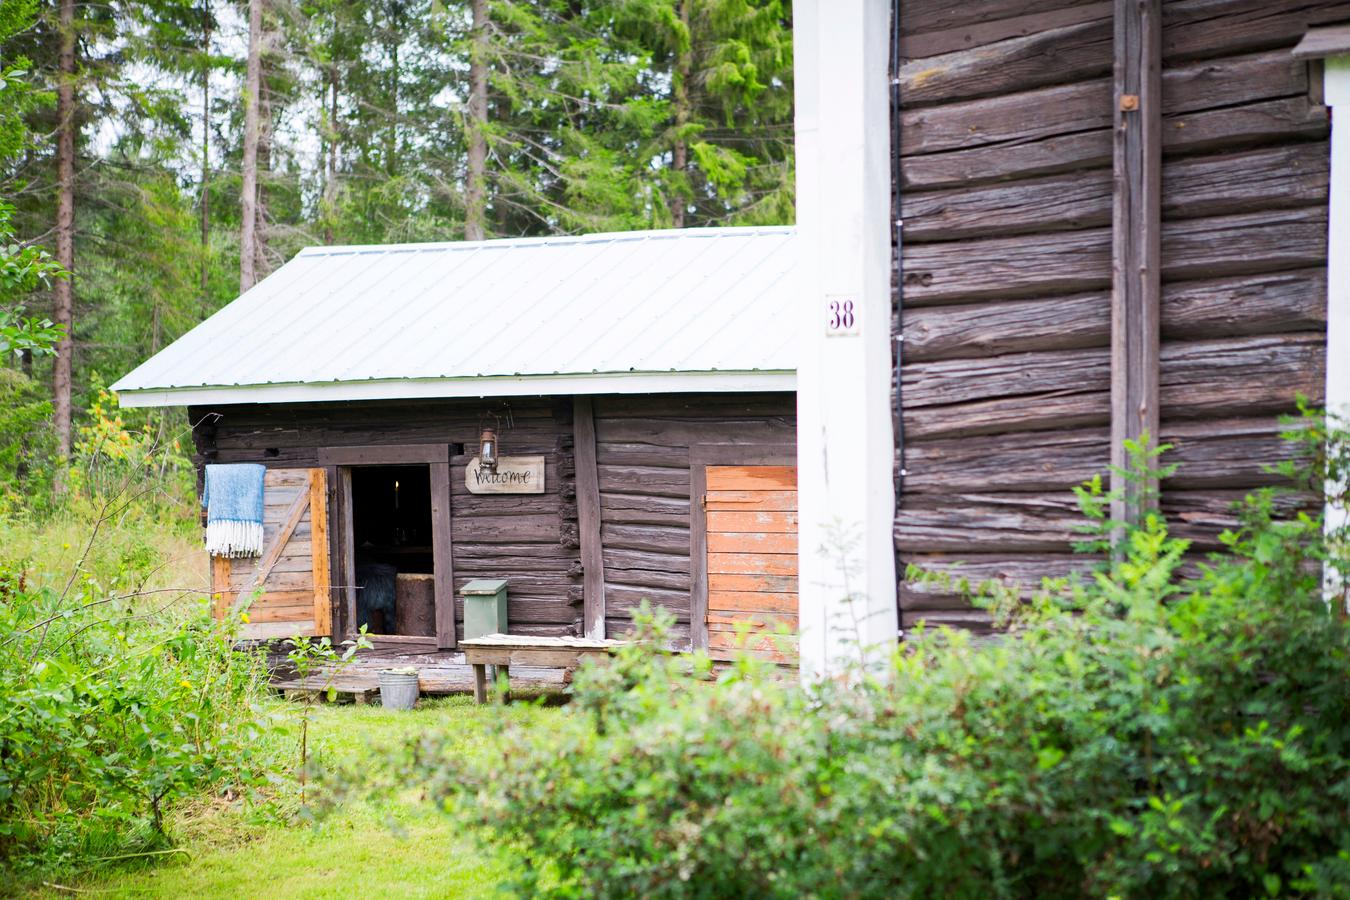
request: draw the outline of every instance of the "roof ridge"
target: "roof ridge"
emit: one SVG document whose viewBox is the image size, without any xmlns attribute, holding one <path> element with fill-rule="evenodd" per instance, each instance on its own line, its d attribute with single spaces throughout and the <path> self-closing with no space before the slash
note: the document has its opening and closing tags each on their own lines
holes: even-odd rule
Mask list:
<svg viewBox="0 0 1350 900">
<path fill-rule="evenodd" d="M 621 242 L 645 240 L 699 239 L 724 237 L 789 234 L 795 230 L 795 225 L 720 226 L 678 229 L 658 229 L 588 233 L 579 235 L 555 235 L 524 237 L 495 238 L 476 241 L 438 241 L 380 244 L 314 245 L 302 248 L 296 256 L 346 255 L 370 253 L 405 252 L 462 251 L 498 248 Z"/>
</svg>

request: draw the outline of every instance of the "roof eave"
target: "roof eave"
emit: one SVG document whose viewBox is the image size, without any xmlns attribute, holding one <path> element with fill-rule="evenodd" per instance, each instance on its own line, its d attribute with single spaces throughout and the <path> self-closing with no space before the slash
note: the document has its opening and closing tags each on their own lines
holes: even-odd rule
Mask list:
<svg viewBox="0 0 1350 900">
<path fill-rule="evenodd" d="M 592 394 L 640 394 L 796 391 L 796 373 L 792 370 L 756 370 L 752 371 L 609 373 L 533 376 L 488 376 L 457 378 L 372 380 L 353 382 L 304 383 L 123 389 L 113 388 L 122 407 L 155 407 L 421 399 Z"/>
</svg>

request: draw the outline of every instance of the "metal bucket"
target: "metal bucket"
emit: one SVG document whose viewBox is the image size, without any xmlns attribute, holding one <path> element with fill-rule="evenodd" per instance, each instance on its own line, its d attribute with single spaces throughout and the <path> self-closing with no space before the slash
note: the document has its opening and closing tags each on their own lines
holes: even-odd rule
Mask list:
<svg viewBox="0 0 1350 900">
<path fill-rule="evenodd" d="M 379 675 L 379 684 L 382 706 L 388 709 L 410 710 L 414 707 L 419 695 L 419 674 L 394 671 L 382 671 Z"/>
</svg>

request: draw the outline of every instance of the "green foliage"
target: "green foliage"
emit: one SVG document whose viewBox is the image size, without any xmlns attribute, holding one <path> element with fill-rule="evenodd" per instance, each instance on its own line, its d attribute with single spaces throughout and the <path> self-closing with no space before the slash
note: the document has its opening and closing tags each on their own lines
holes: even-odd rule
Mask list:
<svg viewBox="0 0 1350 900">
<path fill-rule="evenodd" d="M 1186 547 L 1156 515 L 1125 535 L 1120 554 L 1083 583 L 1049 582 L 1026 604 L 1009 591 L 987 599 L 1008 609 L 1009 634 L 986 644 L 946 630 L 911 634 L 883 678 L 859 672 L 805 691 L 746 660 L 709 683 L 660 650 L 662 622 L 646 618 L 643 643 L 627 648 L 612 667 L 586 669 L 576 678 L 576 701 L 554 730 L 528 733 L 506 724 L 481 758 L 462 760 L 429 753 L 422 762 L 433 794 L 445 808 L 520 852 L 526 863 L 516 890 L 562 896 L 1155 896 L 1159 897 L 1350 894 L 1350 624 L 1323 600 L 1319 563 L 1328 550 L 1318 518 L 1275 519 L 1268 494 L 1257 494 L 1243 505 L 1243 527 L 1223 536 L 1225 548 L 1191 576 L 1180 569 Z M 1347 434 L 1315 423 L 1335 459 L 1344 460 Z"/>
<path fill-rule="evenodd" d="M 146 472 L 147 452 L 134 438 L 103 448 L 94 436 L 85 435 L 81 467 L 70 472 L 69 500 L 37 525 L 26 515 L 0 522 L 0 712 L 0 873 L 87 867 L 101 859 L 145 852 L 166 842 L 166 812 L 217 787 L 233 795 L 262 786 L 278 758 L 273 715 L 259 707 L 266 674 L 261 657 L 234 652 L 234 633 L 210 621 L 208 596 L 182 570 L 183 544 L 168 540 L 156 520 L 164 513 L 154 479 Z"/>
</svg>

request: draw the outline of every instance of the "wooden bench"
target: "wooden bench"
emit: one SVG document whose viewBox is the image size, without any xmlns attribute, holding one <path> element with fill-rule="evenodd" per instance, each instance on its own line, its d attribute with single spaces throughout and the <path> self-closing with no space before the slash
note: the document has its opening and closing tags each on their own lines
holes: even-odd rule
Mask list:
<svg viewBox="0 0 1350 900">
<path fill-rule="evenodd" d="M 492 634 L 475 638 L 460 640 L 459 647 L 464 653 L 466 662 L 473 667 L 475 700 L 481 704 L 487 701 L 487 687 L 486 666 L 494 665 L 500 676 L 506 678 L 509 698 L 509 671 L 511 666 L 529 666 L 551 668 L 575 669 L 588 657 L 606 657 L 624 643 L 619 640 Z"/>
</svg>

